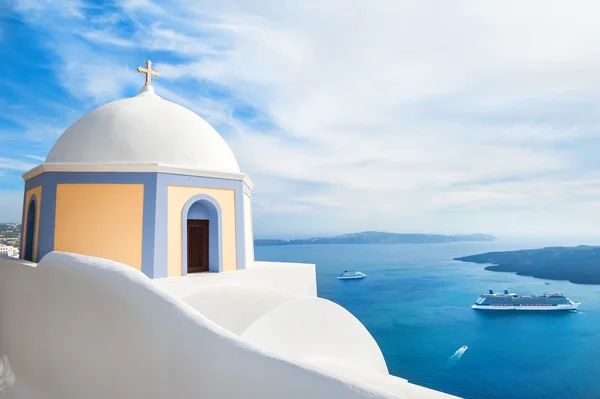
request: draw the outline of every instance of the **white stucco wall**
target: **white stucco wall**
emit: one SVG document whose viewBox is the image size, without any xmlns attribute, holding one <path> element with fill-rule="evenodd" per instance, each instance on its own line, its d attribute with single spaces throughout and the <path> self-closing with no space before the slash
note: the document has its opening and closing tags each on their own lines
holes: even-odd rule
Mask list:
<svg viewBox="0 0 600 399">
<path fill-rule="evenodd" d="M 282 304 L 296 297 L 271 290 L 248 287 L 224 286 L 219 285 L 207 288 L 182 296 L 182 300 L 215 323 L 238 335 L 245 331 L 252 323 L 268 312 Z"/>
<path fill-rule="evenodd" d="M 342 307 L 330 301 L 319 298 L 299 298 L 285 303 L 266 313 L 246 329 L 241 336 L 244 340 L 271 352 L 285 357 L 310 363 L 312 359 L 324 358 L 331 359 L 350 368 L 388 375 L 388 370 L 381 350 L 371 335 L 366 329 L 355 317 Z"/>
<path fill-rule="evenodd" d="M 184 277 L 166 278 L 152 280 L 174 296 L 179 297 L 196 292 L 201 289 L 219 285 L 246 287 L 271 290 L 297 297 L 313 297 L 317 296 L 315 265 L 283 262 L 255 262 L 252 268 L 231 272 L 190 274 Z"/>
<path fill-rule="evenodd" d="M 411 386 L 419 392 L 404 395 L 402 387 L 411 385 L 381 373 L 369 375 L 340 373 L 338 368 L 327 372 L 329 365 L 317 360 L 314 365 L 284 359 L 270 349 L 262 349 L 217 325 L 182 301 L 172 296 L 140 272 L 128 266 L 102 259 L 54 252 L 45 256 L 38 266 L 12 260 L 0 260 L 0 398 L 28 399 L 185 398 L 392 398 L 445 398 L 449 396 Z M 372 383 L 381 380 L 391 383 Z"/>
</svg>

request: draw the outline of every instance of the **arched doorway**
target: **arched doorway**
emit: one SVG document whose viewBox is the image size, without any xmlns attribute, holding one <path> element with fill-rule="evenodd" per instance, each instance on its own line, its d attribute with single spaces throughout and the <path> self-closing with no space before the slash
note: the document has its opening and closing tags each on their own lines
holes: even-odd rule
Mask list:
<svg viewBox="0 0 600 399">
<path fill-rule="evenodd" d="M 182 222 L 182 243 L 183 255 L 182 274 L 205 272 L 217 272 L 222 270 L 221 259 L 221 216 L 219 204 L 212 197 L 204 195 L 199 195 L 190 199 L 184 208 Z"/>
<path fill-rule="evenodd" d="M 31 197 L 27 210 L 26 229 L 25 244 L 23 260 L 33 261 L 34 249 L 34 243 L 36 219 L 36 206 L 35 197 Z"/>
</svg>

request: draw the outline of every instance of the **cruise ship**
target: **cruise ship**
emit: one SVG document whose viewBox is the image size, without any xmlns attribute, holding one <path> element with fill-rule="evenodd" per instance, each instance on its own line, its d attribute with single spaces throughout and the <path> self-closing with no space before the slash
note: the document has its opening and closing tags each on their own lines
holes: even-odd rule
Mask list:
<svg viewBox="0 0 600 399">
<path fill-rule="evenodd" d="M 358 271 L 354 272 L 348 272 L 347 270 L 338 276 L 338 279 L 342 280 L 351 279 L 361 279 L 367 276 L 363 273 Z"/>
<path fill-rule="evenodd" d="M 506 290 L 502 293 L 495 293 L 489 289 L 489 293 L 485 293 L 480 296 L 472 306 L 472 309 L 483 310 L 516 310 L 520 311 L 541 310 L 545 311 L 554 310 L 576 310 L 581 303 L 573 301 L 566 297 L 560 293 L 545 293 L 541 295 L 518 295 L 514 293 L 510 293 Z"/>
</svg>

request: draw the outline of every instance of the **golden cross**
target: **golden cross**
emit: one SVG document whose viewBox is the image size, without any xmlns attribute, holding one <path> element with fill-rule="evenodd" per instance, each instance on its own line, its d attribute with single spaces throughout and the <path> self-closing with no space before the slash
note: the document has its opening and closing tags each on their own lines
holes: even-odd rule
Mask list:
<svg viewBox="0 0 600 399">
<path fill-rule="evenodd" d="M 138 72 L 145 73 L 146 75 L 146 80 L 145 85 L 151 85 L 151 76 L 159 77 L 159 72 L 152 70 L 152 63 L 150 60 L 146 61 L 146 68 L 138 67 L 137 70 Z"/>
</svg>

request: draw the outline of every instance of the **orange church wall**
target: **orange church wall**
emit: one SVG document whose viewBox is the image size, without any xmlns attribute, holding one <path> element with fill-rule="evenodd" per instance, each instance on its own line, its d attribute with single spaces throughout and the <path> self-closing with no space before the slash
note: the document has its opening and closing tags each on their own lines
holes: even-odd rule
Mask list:
<svg viewBox="0 0 600 399">
<path fill-rule="evenodd" d="M 41 200 L 42 186 L 40 185 L 38 186 L 27 190 L 24 203 L 25 207 L 23 211 L 24 213 L 24 221 L 23 225 L 22 240 L 25 241 L 27 236 L 27 220 L 30 200 L 34 194 L 36 198 L 36 213 L 35 228 L 33 240 L 34 240 L 33 251 L 33 261 L 36 262 L 40 259 L 37 258 L 38 247 L 39 229 L 40 214 L 41 206 Z M 22 249 L 20 256 L 23 257 L 25 253 L 24 249 L 27 243 L 23 242 Z"/>
<path fill-rule="evenodd" d="M 187 201 L 193 197 L 200 194 L 205 194 L 211 196 L 218 202 L 221 209 L 222 217 L 222 237 L 222 243 L 223 271 L 233 271 L 237 269 L 236 229 L 236 224 L 235 191 L 230 189 L 217 189 L 177 186 L 168 186 L 168 246 L 167 250 L 168 268 L 168 277 L 182 276 L 182 215 L 183 209 Z"/>
<path fill-rule="evenodd" d="M 142 236 L 144 200 L 144 184 L 58 184 L 56 194 L 56 210 L 54 240 L 54 250 L 104 258 L 120 262 L 141 270 L 142 260 Z"/>
</svg>

